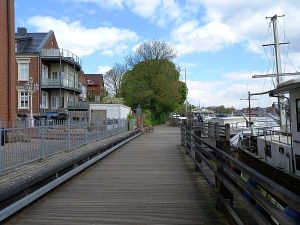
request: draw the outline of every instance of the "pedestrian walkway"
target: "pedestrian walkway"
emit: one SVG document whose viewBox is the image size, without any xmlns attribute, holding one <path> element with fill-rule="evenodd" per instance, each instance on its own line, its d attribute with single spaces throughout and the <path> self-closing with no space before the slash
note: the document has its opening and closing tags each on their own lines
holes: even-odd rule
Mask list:
<svg viewBox="0 0 300 225">
<path fill-rule="evenodd" d="M 215 196 L 203 177 L 194 171 L 194 167 L 184 150 L 180 145 L 180 129 L 163 125 L 155 127 L 154 132 L 142 135 L 122 147 L 63 185 L 10 219 L 4 224 L 60 224 L 159 224 L 227 224 L 215 207 Z"/>
</svg>

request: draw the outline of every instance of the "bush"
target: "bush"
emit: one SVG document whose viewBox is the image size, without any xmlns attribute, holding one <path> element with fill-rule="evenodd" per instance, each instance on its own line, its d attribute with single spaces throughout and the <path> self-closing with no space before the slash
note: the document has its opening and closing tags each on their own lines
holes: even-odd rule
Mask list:
<svg viewBox="0 0 300 225">
<path fill-rule="evenodd" d="M 149 110 L 145 110 L 144 113 L 144 126 L 148 127 L 152 126 L 151 113 L 151 111 Z"/>
</svg>

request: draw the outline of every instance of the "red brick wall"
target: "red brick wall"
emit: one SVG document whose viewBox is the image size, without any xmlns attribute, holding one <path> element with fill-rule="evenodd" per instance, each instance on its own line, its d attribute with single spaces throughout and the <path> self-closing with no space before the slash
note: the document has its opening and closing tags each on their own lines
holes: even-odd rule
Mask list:
<svg viewBox="0 0 300 225">
<path fill-rule="evenodd" d="M 14 54 L 15 46 L 15 42 L 14 19 L 14 0 L 1 0 L 0 3 L 0 66 L 0 82 L 1 86 L 0 91 L 0 105 L 1 103 L 0 112 L 0 118 L 2 125 L 6 127 L 15 125 L 16 117 L 16 107 L 15 109 L 16 101 L 16 90 L 15 83 L 16 85 L 15 60 L 15 52 Z"/>
<path fill-rule="evenodd" d="M 29 57 L 30 58 L 29 69 L 29 74 L 32 78 L 33 79 L 33 83 L 38 84 L 39 84 L 39 57 L 37 56 L 33 56 Z M 39 109 L 40 93 L 36 92 L 33 95 L 33 114 L 37 114 L 39 113 Z M 18 81 L 17 84 L 18 87 L 24 87 L 27 82 L 28 81 Z M 28 113 L 29 111 L 29 109 L 18 109 L 17 112 L 20 113 Z M 16 108 L 18 108 L 18 96 L 16 96 Z M 22 54 L 21 58 L 27 58 L 27 56 L 23 55 Z M 16 64 L 16 69 L 17 67 L 17 62 Z"/>
<path fill-rule="evenodd" d="M 43 47 L 44 48 L 48 49 L 53 48 L 58 48 L 58 45 L 54 34 L 53 32 L 51 36 Z"/>
</svg>

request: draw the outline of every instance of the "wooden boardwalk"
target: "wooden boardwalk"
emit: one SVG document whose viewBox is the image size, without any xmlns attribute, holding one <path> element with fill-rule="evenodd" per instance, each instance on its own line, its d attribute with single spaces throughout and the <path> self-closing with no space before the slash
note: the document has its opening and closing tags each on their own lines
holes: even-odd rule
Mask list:
<svg viewBox="0 0 300 225">
<path fill-rule="evenodd" d="M 4 224 L 56 224 L 60 225 L 67 224 L 192 224 L 228 224 L 215 207 L 215 195 L 202 177 L 194 171 L 194 166 L 180 145 L 179 128 L 164 126 L 155 127 L 154 132 L 140 136 L 74 178 L 10 219 Z"/>
</svg>

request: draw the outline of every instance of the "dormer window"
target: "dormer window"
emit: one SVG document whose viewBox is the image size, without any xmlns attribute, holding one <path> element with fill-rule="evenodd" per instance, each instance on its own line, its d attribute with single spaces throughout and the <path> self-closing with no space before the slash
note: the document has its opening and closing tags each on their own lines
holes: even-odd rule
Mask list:
<svg viewBox="0 0 300 225">
<path fill-rule="evenodd" d="M 93 84 L 93 81 L 91 80 L 87 80 L 88 85 L 89 84 Z"/>
</svg>

